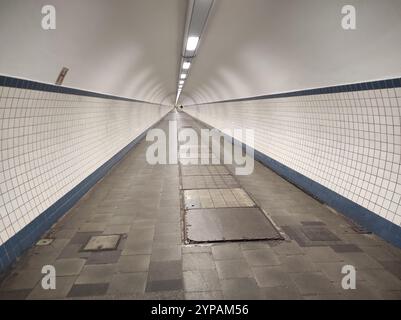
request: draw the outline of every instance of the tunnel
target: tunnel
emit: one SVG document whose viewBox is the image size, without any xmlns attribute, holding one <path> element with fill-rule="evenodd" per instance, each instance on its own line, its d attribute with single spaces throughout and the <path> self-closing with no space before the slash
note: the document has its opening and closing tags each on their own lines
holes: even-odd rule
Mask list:
<svg viewBox="0 0 401 320">
<path fill-rule="evenodd" d="M 401 300 L 401 2 L 397 0 L 75 0 L 0 0 L 0 300 L 242 300 Z M 225 312 L 245 311 L 227 308 Z"/>
</svg>

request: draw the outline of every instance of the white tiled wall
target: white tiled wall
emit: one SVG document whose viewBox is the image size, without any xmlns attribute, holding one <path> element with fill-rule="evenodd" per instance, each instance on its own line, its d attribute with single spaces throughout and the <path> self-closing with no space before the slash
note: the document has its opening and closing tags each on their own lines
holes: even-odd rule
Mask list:
<svg viewBox="0 0 401 320">
<path fill-rule="evenodd" d="M 229 102 L 186 107 L 184 111 L 218 129 L 248 128 L 255 129 L 255 149 L 390 221 L 401 227 L 401 207 L 400 203 L 401 193 L 401 88 L 386 89 L 269 99 L 240 102 Z"/>
<path fill-rule="evenodd" d="M 108 160 L 169 111 L 169 107 L 143 103 L 37 91 L 4 87 L 0 87 L 0 235 L 0 245 L 11 237 Z"/>
</svg>

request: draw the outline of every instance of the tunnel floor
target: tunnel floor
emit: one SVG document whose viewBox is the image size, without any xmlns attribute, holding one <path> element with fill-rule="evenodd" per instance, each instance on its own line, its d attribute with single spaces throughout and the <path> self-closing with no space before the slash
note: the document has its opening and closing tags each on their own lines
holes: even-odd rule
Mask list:
<svg viewBox="0 0 401 320">
<path fill-rule="evenodd" d="M 256 161 L 253 174 L 246 176 L 235 176 L 235 182 L 227 177 L 222 180 L 184 179 L 179 170 L 206 170 L 209 176 L 209 169 L 180 168 L 180 165 L 149 165 L 144 157 L 150 142 L 143 140 L 55 225 L 44 238 L 54 239 L 49 245 L 36 245 L 24 254 L 4 278 L 0 287 L 0 299 L 401 299 L 401 250 L 372 234 L 362 234 L 345 218 L 303 192 L 261 164 Z M 185 212 L 182 186 L 201 188 L 213 184 L 217 186 L 241 187 L 251 198 L 257 208 L 264 211 L 282 236 L 284 240 L 236 241 L 195 244 L 188 244 L 185 234 Z M 183 113 L 172 112 L 156 126 L 164 129 L 168 129 L 168 120 L 178 119 L 179 127 L 193 127 L 199 129 L 202 125 Z M 43 290 L 41 283 L 43 265 L 54 265 L 57 273 L 56 290 Z M 341 272 L 343 265 L 353 265 L 356 270 L 356 289 L 343 290 L 341 283 L 344 276 Z M 232 165 L 219 170 L 233 172 Z M 93 250 L 108 244 L 108 250 Z M 117 235 L 117 237 L 93 238 L 104 235 Z"/>
</svg>

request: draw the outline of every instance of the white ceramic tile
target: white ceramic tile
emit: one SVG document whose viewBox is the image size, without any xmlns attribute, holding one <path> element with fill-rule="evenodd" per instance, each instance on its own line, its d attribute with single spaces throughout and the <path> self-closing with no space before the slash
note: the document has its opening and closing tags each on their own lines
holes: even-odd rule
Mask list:
<svg viewBox="0 0 401 320">
<path fill-rule="evenodd" d="M 0 172 L 0 244 L 3 243 L 78 184 L 168 112 L 170 108 L 162 106 L 123 101 L 36 91 L 2 87 L 0 99 L 0 157 L 1 161 Z"/>
<path fill-rule="evenodd" d="M 221 130 L 234 128 L 255 129 L 255 149 L 300 173 L 400 226 L 401 214 L 400 198 L 401 194 L 401 168 L 400 164 L 401 146 L 401 109 L 400 100 L 388 98 L 394 96 L 399 97 L 401 91 L 397 88 L 390 94 L 387 89 L 379 90 L 297 97 L 268 99 L 264 100 L 191 106 L 184 108 L 189 114 Z"/>
</svg>

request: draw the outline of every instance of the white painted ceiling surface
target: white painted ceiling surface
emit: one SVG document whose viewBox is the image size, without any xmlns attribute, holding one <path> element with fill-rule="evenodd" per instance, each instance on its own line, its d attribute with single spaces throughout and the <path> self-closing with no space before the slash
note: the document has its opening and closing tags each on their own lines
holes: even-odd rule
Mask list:
<svg viewBox="0 0 401 320">
<path fill-rule="evenodd" d="M 401 0 L 388 0 L 216 0 L 179 102 L 189 104 L 247 97 L 295 90 L 401 76 Z M 61 68 L 65 66 L 70 69 L 63 85 L 154 102 L 174 103 L 185 24 L 187 0 L 0 0 L 0 73 L 13 76 L 54 83 Z M 357 10 L 357 30 L 346 31 L 341 28 L 341 7 L 345 4 L 354 4 Z M 55 5 L 57 12 L 57 30 L 43 31 L 40 22 L 42 17 L 41 7 L 50 4 Z"/>
<path fill-rule="evenodd" d="M 172 103 L 175 97 L 179 58 L 182 47 L 186 10 L 187 5 L 185 0 L 0 0 L 0 73 L 13 76 L 54 83 L 62 66 L 70 69 L 62 85 L 154 102 Z M 41 7 L 50 4 L 56 7 L 56 30 L 43 30 L 41 26 Z"/>
<path fill-rule="evenodd" d="M 347 0 L 217 0 L 215 4 L 204 35 L 183 91 L 198 103 L 255 96 L 311 88 L 396 77 L 401 76 L 401 0 Z M 341 7 L 346 4 L 354 5 L 356 9 L 356 30 L 344 30 L 341 26 Z M 183 103 L 192 104 L 190 100 L 183 98 Z"/>
</svg>

